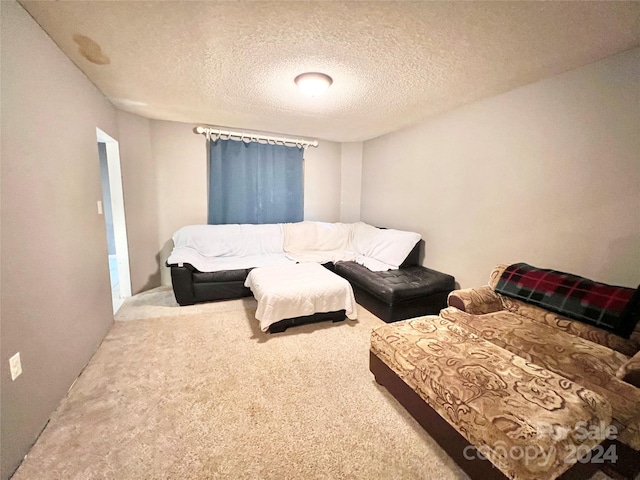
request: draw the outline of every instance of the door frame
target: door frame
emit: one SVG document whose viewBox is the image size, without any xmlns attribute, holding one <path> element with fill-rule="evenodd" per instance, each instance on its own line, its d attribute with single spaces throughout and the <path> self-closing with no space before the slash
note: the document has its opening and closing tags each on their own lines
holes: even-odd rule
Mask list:
<svg viewBox="0 0 640 480">
<path fill-rule="evenodd" d="M 109 186 L 113 219 L 114 237 L 120 287 L 119 294 L 122 300 L 131 296 L 131 289 L 130 268 L 124 202 L 122 180 L 119 147 L 117 140 L 116 140 L 98 128 L 96 128 L 97 141 L 105 144 L 106 146 Z"/>
</svg>

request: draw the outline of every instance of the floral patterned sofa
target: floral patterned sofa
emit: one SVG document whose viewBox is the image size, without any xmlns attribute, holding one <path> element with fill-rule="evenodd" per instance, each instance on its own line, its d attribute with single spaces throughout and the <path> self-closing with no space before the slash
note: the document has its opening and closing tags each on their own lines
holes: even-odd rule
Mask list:
<svg viewBox="0 0 640 480">
<path fill-rule="evenodd" d="M 379 383 L 386 387 L 472 478 L 548 479 L 563 478 L 589 478 L 596 469 L 603 469 L 623 478 L 634 478 L 640 471 L 640 323 L 636 325 L 627 338 L 590 324 L 575 320 L 528 302 L 496 292 L 496 288 L 505 275 L 506 266 L 499 266 L 492 273 L 488 286 L 451 292 L 447 307 L 437 316 L 421 317 L 379 327 L 372 332 L 370 368 Z M 624 313 L 637 322 L 639 293 L 630 288 L 631 299 Z"/>
</svg>

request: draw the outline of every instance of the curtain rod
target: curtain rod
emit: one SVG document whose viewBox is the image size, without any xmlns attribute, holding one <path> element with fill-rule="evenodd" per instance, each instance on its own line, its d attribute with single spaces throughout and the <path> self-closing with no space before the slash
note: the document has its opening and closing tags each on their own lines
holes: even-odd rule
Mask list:
<svg viewBox="0 0 640 480">
<path fill-rule="evenodd" d="M 232 140 L 254 142 L 270 144 L 276 144 L 296 146 L 305 148 L 310 147 L 318 147 L 318 141 L 314 140 L 296 139 L 292 138 L 271 136 L 253 132 L 231 131 L 216 127 L 197 126 L 195 130 L 196 133 L 205 135 L 210 140 L 213 136 L 216 141 L 218 138 L 227 137 L 226 140 Z"/>
</svg>

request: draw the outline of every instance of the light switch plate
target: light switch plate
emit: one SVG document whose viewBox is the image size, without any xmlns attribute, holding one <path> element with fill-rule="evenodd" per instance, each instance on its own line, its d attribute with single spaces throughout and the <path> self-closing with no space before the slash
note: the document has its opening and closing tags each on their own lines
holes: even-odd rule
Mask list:
<svg viewBox="0 0 640 480">
<path fill-rule="evenodd" d="M 18 376 L 20 376 L 22 372 L 21 361 L 19 351 L 9 359 L 11 376 L 13 382 Z"/>
</svg>

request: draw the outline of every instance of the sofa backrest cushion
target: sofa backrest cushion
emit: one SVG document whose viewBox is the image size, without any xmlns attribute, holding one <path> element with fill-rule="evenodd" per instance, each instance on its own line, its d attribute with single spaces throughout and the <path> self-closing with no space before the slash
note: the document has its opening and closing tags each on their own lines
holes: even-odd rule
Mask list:
<svg viewBox="0 0 640 480">
<path fill-rule="evenodd" d="M 640 348 L 640 337 L 634 332 L 630 338 L 624 338 L 614 333 L 580 321 L 576 320 L 570 318 L 520 300 L 497 294 L 499 298 L 504 310 L 529 319 L 533 321 L 547 325 L 554 328 L 602 345 L 619 352 L 626 356 L 633 356 Z"/>
<path fill-rule="evenodd" d="M 413 232 L 378 228 L 362 222 L 348 224 L 305 221 L 304 222 L 284 224 L 284 251 L 303 262 L 315 257 L 322 258 L 322 252 L 334 253 L 326 257 L 327 261 L 355 261 L 373 271 L 386 271 L 392 269 L 398 269 L 407 259 L 409 255 L 413 254 L 410 261 L 416 263 L 419 250 L 414 252 L 421 238 L 420 234 Z"/>
<path fill-rule="evenodd" d="M 640 318 L 640 290 L 598 283 L 578 276 L 558 271 L 533 267 L 524 263 L 518 263 L 506 267 L 495 286 L 495 291 L 503 295 L 520 300 L 612 332 L 625 338 L 629 338 Z"/>
<path fill-rule="evenodd" d="M 274 254 L 283 254 L 283 230 L 281 224 L 264 224 L 260 225 L 246 224 L 228 224 L 226 225 L 196 225 L 186 226 L 178 230 L 173 237 L 175 249 L 186 248 L 195 250 L 199 255 L 207 257 L 241 257 L 253 255 Z"/>
<path fill-rule="evenodd" d="M 284 248 L 285 252 L 292 253 L 315 251 L 327 251 L 346 250 L 353 251 L 352 243 L 354 224 L 331 223 L 308 221 L 293 223 L 287 223 L 283 225 L 284 231 Z"/>
<path fill-rule="evenodd" d="M 498 264 L 491 273 L 490 276 L 489 282 L 489 286 L 495 291 L 497 284 L 501 277 L 503 272 L 509 266 L 506 264 Z"/>
</svg>

